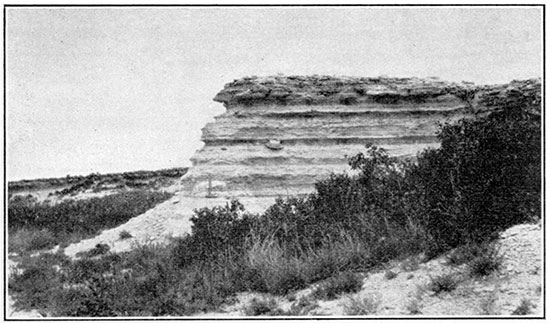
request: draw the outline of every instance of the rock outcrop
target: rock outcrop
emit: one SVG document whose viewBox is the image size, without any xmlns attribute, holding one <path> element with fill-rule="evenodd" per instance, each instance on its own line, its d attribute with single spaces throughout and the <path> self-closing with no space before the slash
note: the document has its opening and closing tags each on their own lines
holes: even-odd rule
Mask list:
<svg viewBox="0 0 550 323">
<path fill-rule="evenodd" d="M 346 157 L 364 151 L 366 144 L 375 144 L 384 147 L 391 156 L 412 157 L 425 148 L 438 146 L 436 134 L 439 124 L 505 107 L 512 97 L 515 101 L 526 93 L 537 92 L 540 104 L 540 80 L 516 81 L 504 85 L 478 86 L 471 83 L 452 83 L 433 78 L 361 78 L 318 76 L 272 76 L 268 77 L 248 77 L 228 83 L 213 100 L 223 103 L 227 111 L 203 128 L 202 140 L 206 145 L 192 157 L 193 168 L 184 176 L 183 187 L 186 195 L 198 197 L 209 196 L 227 197 L 296 195 L 310 192 L 315 182 L 333 172 L 348 170 Z"/>
</svg>

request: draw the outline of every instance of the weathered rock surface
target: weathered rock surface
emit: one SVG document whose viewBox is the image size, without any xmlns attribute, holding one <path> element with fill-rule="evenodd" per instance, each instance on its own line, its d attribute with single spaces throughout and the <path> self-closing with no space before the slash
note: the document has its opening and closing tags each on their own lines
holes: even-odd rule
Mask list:
<svg viewBox="0 0 550 323">
<path fill-rule="evenodd" d="M 203 196 L 210 195 L 227 197 L 292 195 L 311 192 L 314 183 L 333 172 L 348 170 L 346 157 L 364 151 L 366 144 L 375 144 L 384 147 L 391 156 L 412 157 L 425 148 L 438 146 L 436 134 L 440 123 L 449 122 L 505 106 L 512 97 L 534 92 L 540 97 L 540 80 L 514 81 L 506 85 L 488 86 L 476 86 L 471 83 L 452 83 L 433 78 L 363 78 L 316 76 L 273 76 L 269 77 L 247 77 L 228 84 L 213 100 L 223 103 L 228 110 L 203 128 L 202 140 L 206 145 L 192 157 L 193 166 L 184 177 L 184 189 L 188 196 Z"/>
</svg>

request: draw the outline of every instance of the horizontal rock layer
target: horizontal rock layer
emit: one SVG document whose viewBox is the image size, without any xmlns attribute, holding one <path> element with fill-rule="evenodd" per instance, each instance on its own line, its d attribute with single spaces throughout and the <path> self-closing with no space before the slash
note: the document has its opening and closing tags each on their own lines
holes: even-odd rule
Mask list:
<svg viewBox="0 0 550 323">
<path fill-rule="evenodd" d="M 374 144 L 384 147 L 391 156 L 413 157 L 422 149 L 439 146 L 436 136 L 440 124 L 501 108 L 519 100 L 523 94 L 537 92 L 540 99 L 540 80 L 516 81 L 506 85 L 488 86 L 476 86 L 471 83 L 449 83 L 438 79 L 398 78 L 357 78 L 318 76 L 273 76 L 264 78 L 252 77 L 230 82 L 213 100 L 223 103 L 228 110 L 203 128 L 202 140 L 206 145 L 191 158 L 193 166 L 183 178 L 183 188 L 189 196 L 221 196 L 225 197 L 295 195 L 311 192 L 315 182 L 334 172 L 349 171 L 346 157 L 365 151 L 365 144 Z M 540 100 L 528 103 L 540 107 Z"/>
</svg>

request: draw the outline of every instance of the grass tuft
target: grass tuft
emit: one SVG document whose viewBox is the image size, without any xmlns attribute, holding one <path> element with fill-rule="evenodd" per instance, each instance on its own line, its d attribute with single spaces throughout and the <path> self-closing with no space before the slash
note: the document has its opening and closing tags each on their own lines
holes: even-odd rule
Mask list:
<svg viewBox="0 0 550 323">
<path fill-rule="evenodd" d="M 281 311 L 278 307 L 276 300 L 273 298 L 260 298 L 254 297 L 250 302 L 250 303 L 243 308 L 243 313 L 247 316 L 276 315 L 281 313 Z"/>
<path fill-rule="evenodd" d="M 514 315 L 527 315 L 531 313 L 531 309 L 533 306 L 533 305 L 530 301 L 526 299 L 522 299 L 521 303 L 520 304 L 511 314 Z"/>
<path fill-rule="evenodd" d="M 363 283 L 363 279 L 360 275 L 350 272 L 344 272 L 321 283 L 313 293 L 312 296 L 318 299 L 329 300 L 335 299 L 338 296 L 345 293 L 355 293 L 361 290 Z"/>
<path fill-rule="evenodd" d="M 344 303 L 344 313 L 347 315 L 371 315 L 376 314 L 381 303 L 380 295 L 369 294 L 365 296 L 358 296 L 348 297 L 346 303 Z"/>
<path fill-rule="evenodd" d="M 483 277 L 487 276 L 492 273 L 499 270 L 502 265 L 503 258 L 498 253 L 497 249 L 491 248 L 493 249 L 487 249 L 485 253 L 477 256 L 468 263 L 469 272 L 471 276 L 476 277 Z"/>
<path fill-rule="evenodd" d="M 120 240 L 124 240 L 128 239 L 133 238 L 133 235 L 127 231 L 125 230 L 124 230 L 119 233 L 119 238 Z"/>
<path fill-rule="evenodd" d="M 480 307 L 481 311 L 480 312 L 481 315 L 498 315 L 498 313 L 496 307 L 496 301 L 497 299 L 496 294 L 492 293 L 481 300 Z"/>
<path fill-rule="evenodd" d="M 385 279 L 387 280 L 391 280 L 397 277 L 398 275 L 398 274 L 390 270 L 386 270 L 384 276 Z"/>
<path fill-rule="evenodd" d="M 457 278 L 455 274 L 442 274 L 444 275 L 437 276 L 432 278 L 428 286 L 428 289 L 434 292 L 436 295 L 442 292 L 450 292 L 456 289 L 459 283 L 459 279 Z"/>
<path fill-rule="evenodd" d="M 292 304 L 289 310 L 284 313 L 285 315 L 290 316 L 301 316 L 309 314 L 312 310 L 318 307 L 319 307 L 319 305 L 309 297 L 302 297 L 296 302 Z"/>
</svg>

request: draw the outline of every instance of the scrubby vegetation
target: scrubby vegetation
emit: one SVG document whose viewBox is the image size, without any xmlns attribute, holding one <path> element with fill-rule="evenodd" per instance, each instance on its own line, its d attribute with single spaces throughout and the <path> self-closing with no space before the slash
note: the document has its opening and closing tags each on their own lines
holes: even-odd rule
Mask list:
<svg viewBox="0 0 550 323">
<path fill-rule="evenodd" d="M 423 252 L 429 258 L 462 245 L 477 246 L 495 238 L 499 232 L 513 225 L 540 220 L 541 176 L 541 141 L 540 114 L 532 113 L 530 99 L 518 96 L 501 110 L 490 115 L 441 126 L 441 148 L 421 152 L 416 162 L 391 159 L 381 147 L 369 146 L 367 152 L 350 158 L 350 165 L 357 175 L 335 174 L 316 184 L 316 192 L 306 197 L 280 199 L 262 215 L 248 214 L 237 200 L 223 207 L 196 210 L 191 234 L 163 247 L 143 246 L 131 252 L 118 255 L 110 254 L 68 262 L 58 262 L 58 270 L 43 262 L 23 264 L 24 272 L 13 276 L 10 286 L 20 308 L 42 308 L 53 315 L 74 316 L 106 316 L 187 315 L 216 308 L 229 301 L 236 292 L 253 291 L 284 295 L 318 281 L 336 279 L 334 293 L 358 290 L 355 280 L 336 277 L 358 277 L 352 272 L 368 270 L 390 260 Z M 115 225 L 121 218 L 120 212 L 110 213 L 109 217 L 74 216 L 63 218 L 38 216 L 31 212 L 10 213 L 10 229 L 35 228 L 48 229 L 56 236 L 70 230 L 80 230 L 87 235 L 98 229 L 92 223 Z M 449 261 L 471 263 L 474 273 L 484 275 L 494 268 L 473 252 Z M 436 293 L 456 288 L 456 276 L 434 278 L 431 290 Z M 348 313 L 371 313 L 376 307 L 372 301 L 355 300 Z M 270 304 L 257 303 L 249 312 L 253 315 L 274 311 Z M 59 205 L 60 210 L 71 210 L 76 202 Z M 127 206 L 143 205 L 139 199 Z M 83 226 L 81 221 L 90 221 L 90 225 Z M 421 312 L 413 308 L 410 313 Z"/>
<path fill-rule="evenodd" d="M 102 230 L 115 227 L 144 212 L 171 197 L 171 194 L 138 190 L 120 193 L 99 198 L 92 198 L 88 200 L 66 200 L 54 205 L 45 202 L 39 203 L 35 199 L 16 196 L 8 203 L 8 221 L 9 251 L 18 253 L 35 251 L 52 247 L 59 244 L 65 244 L 94 236 Z"/>
</svg>

